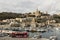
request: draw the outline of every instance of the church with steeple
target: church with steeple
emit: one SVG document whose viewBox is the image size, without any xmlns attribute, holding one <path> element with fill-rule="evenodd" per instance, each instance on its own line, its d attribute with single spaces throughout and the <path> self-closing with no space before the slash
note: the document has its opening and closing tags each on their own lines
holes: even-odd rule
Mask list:
<svg viewBox="0 0 60 40">
<path fill-rule="evenodd" d="M 39 11 L 37 8 L 36 11 L 32 12 L 31 12 L 26 16 L 29 17 L 34 17 L 32 18 L 37 17 L 42 17 L 42 18 L 50 16 L 49 15 L 47 11 L 46 13 Z"/>
<path fill-rule="evenodd" d="M 35 14 L 36 18 L 38 16 L 41 16 L 41 12 L 37 9 L 36 9 Z"/>
</svg>

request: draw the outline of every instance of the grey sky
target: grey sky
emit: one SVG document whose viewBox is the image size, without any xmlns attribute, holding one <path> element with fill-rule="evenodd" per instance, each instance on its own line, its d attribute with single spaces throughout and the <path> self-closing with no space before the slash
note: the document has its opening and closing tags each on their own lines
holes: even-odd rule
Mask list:
<svg viewBox="0 0 60 40">
<path fill-rule="evenodd" d="M 0 0 L 0 12 L 6 11 L 11 12 L 30 12 L 35 11 L 38 7 L 39 10 L 44 11 L 52 12 L 58 10 L 60 10 L 60 0 Z"/>
</svg>

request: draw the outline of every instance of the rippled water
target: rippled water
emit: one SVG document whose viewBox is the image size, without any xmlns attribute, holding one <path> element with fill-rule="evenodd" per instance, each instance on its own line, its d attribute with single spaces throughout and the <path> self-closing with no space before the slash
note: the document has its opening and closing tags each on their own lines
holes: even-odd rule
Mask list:
<svg viewBox="0 0 60 40">
<path fill-rule="evenodd" d="M 29 32 L 30 36 L 31 37 L 32 37 L 37 34 L 38 34 L 38 33 L 42 35 L 43 38 L 50 38 L 52 36 L 57 36 L 58 40 L 60 40 L 60 30 L 57 30 L 53 28 L 54 29 L 50 29 L 49 31 L 42 33 L 38 32 L 34 32 L 34 33 Z"/>
<path fill-rule="evenodd" d="M 34 35 L 38 34 L 38 33 L 42 35 L 43 38 L 50 38 L 52 36 L 57 36 L 58 40 L 60 40 L 60 29 L 58 30 L 57 30 L 54 28 L 50 28 L 48 31 L 43 33 L 39 32 L 33 32 L 35 33 L 29 32 L 29 37 L 33 37 Z M 46 27 L 46 29 L 47 29 L 47 28 Z"/>
</svg>

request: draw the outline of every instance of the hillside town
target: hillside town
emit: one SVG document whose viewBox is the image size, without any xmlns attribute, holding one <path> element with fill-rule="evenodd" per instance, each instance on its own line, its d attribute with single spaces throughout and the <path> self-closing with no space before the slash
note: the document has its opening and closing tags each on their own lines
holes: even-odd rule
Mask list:
<svg viewBox="0 0 60 40">
<path fill-rule="evenodd" d="M 60 21 L 59 23 L 60 17 L 59 19 L 60 15 L 58 14 L 51 15 L 47 13 L 49 12 L 44 12 L 46 13 L 42 12 L 41 13 L 38 9 L 34 12 L 31 12 L 20 15 L 22 17 L 18 18 L 16 18 L 12 19 L 14 18 L 9 19 L 5 19 L 0 21 L 0 26 L 2 26 L 7 27 L 5 26 L 10 27 L 41 27 L 49 25 L 52 26 L 56 27 L 60 27 Z"/>
<path fill-rule="evenodd" d="M 37 9 L 36 9 L 36 11 L 33 12 L 25 13 L 24 14 L 20 14 L 19 17 L 16 17 L 16 18 L 11 18 L 7 16 L 7 18 L 6 19 L 0 20 L 0 33 L 4 33 L 4 34 L 1 34 L 5 36 L 5 33 L 7 33 L 9 35 L 9 37 L 21 37 L 21 38 L 27 38 L 28 37 L 28 38 L 36 38 L 37 37 L 39 39 L 39 38 L 42 38 L 42 40 L 45 40 L 44 38 L 46 38 L 48 36 L 44 37 L 43 33 L 48 32 L 47 34 L 51 35 L 49 37 L 50 37 L 49 39 L 53 40 L 53 39 L 56 40 L 57 39 L 56 33 L 53 34 L 53 33 L 51 34 L 49 32 L 56 32 L 52 30 L 59 30 L 59 27 L 60 27 L 60 15 L 59 14 L 53 14 L 53 15 L 50 15 L 48 12 L 42 12 Z M 1 13 L 0 15 L 2 15 Z M 2 16 L 0 16 L 0 17 L 2 17 Z M 33 34 L 34 32 L 35 34 Z M 20 34 L 22 34 L 21 36 Z M 24 35 L 23 37 L 22 35 Z M 6 14 L 7 15 L 8 13 Z M 21 33 L 21 32 L 23 32 Z M 29 33 L 27 34 L 27 33 Z M 6 13 L 6 12 L 5 12 Z M 1 18 L 2 19 L 2 18 Z M 35 33 L 36 32 L 36 33 Z M 1 36 L 1 35 L 0 35 Z M 20 35 L 20 36 L 19 35 Z M 29 35 L 29 36 L 28 35 Z M 52 35 L 52 36 L 51 36 Z"/>
</svg>

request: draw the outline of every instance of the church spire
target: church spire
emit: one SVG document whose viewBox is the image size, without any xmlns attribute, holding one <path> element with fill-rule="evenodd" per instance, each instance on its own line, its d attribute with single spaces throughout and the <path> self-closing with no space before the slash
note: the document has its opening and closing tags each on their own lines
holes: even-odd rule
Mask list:
<svg viewBox="0 0 60 40">
<path fill-rule="evenodd" d="M 46 13 L 47 14 L 48 14 L 47 10 Z"/>
<path fill-rule="evenodd" d="M 38 8 L 37 7 L 35 14 L 36 17 L 40 15 Z"/>
<path fill-rule="evenodd" d="M 39 11 L 37 7 L 36 12 L 38 12 Z"/>
</svg>

